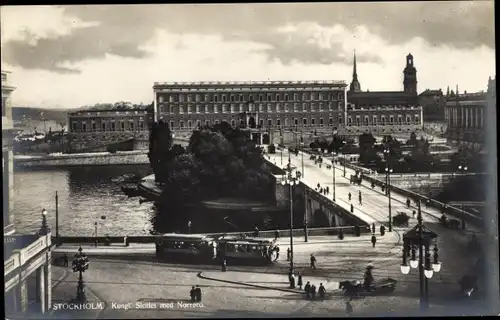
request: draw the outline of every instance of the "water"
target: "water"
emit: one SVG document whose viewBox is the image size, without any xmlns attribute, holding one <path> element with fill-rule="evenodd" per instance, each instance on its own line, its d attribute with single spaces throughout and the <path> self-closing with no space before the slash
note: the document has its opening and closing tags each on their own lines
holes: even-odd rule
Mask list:
<svg viewBox="0 0 500 320">
<path fill-rule="evenodd" d="M 125 166 L 102 166 L 71 168 L 61 168 L 25 171 L 24 172 L 16 171 L 14 175 L 14 203 L 12 209 L 15 215 L 16 230 L 21 233 L 33 233 L 39 230 L 41 223 L 41 212 L 44 207 L 48 212 L 48 223 L 53 233 L 55 233 L 55 194 L 58 190 L 59 202 L 59 234 L 65 236 L 72 236 L 79 235 L 90 236 L 95 235 L 95 228 L 94 223 L 98 221 L 98 235 L 114 234 L 119 235 L 141 235 L 148 234 L 151 226 L 149 221 L 154 206 L 150 203 L 139 204 L 139 198 L 129 198 L 121 191 L 119 183 L 113 182 L 109 179 L 128 173 L 135 173 L 141 176 L 149 174 L 149 166 L 123 165 Z M 100 219 L 104 215 L 106 219 Z"/>
</svg>

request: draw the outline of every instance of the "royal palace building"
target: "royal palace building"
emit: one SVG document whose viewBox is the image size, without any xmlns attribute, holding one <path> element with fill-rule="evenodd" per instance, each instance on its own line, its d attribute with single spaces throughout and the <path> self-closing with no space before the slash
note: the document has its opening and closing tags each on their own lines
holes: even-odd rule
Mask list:
<svg viewBox="0 0 500 320">
<path fill-rule="evenodd" d="M 347 96 L 347 103 L 344 117 L 346 120 L 345 126 L 340 130 L 340 134 L 347 135 L 358 135 L 364 132 L 370 132 L 374 135 L 401 134 L 407 134 L 421 131 L 423 127 L 423 111 L 419 103 L 417 92 L 417 73 L 414 63 L 413 57 L 410 53 L 406 58 L 406 66 L 404 70 L 403 91 L 362 91 L 357 72 L 356 60 L 356 56 L 354 53 L 353 76 Z"/>
<path fill-rule="evenodd" d="M 488 92 L 483 91 L 474 93 L 458 93 L 458 86 L 456 92 L 452 92 L 446 101 L 445 117 L 447 124 L 447 130 L 446 134 L 449 142 L 455 145 L 462 146 L 466 146 L 480 149 L 484 146 L 485 140 L 485 122 L 486 110 L 488 99 L 488 95 L 495 94 L 496 84 L 496 79 L 490 78 L 488 84 Z"/>
<path fill-rule="evenodd" d="M 234 127 L 277 129 L 296 128 L 322 128 L 330 130 L 335 130 L 343 123 L 346 97 L 346 84 L 342 81 L 267 81 L 263 82 L 184 82 L 162 83 L 154 83 L 155 119 L 166 121 L 173 130 L 192 129 L 196 127 L 216 124 L 224 121 Z"/>
<path fill-rule="evenodd" d="M 113 104 L 105 104 L 88 107 L 84 107 L 76 111 L 68 113 L 67 117 L 68 129 L 68 152 L 85 152 L 108 151 L 110 146 L 118 150 L 141 150 L 148 149 L 149 129 L 154 117 L 152 105 L 133 105 L 129 103 L 117 103 Z"/>
</svg>

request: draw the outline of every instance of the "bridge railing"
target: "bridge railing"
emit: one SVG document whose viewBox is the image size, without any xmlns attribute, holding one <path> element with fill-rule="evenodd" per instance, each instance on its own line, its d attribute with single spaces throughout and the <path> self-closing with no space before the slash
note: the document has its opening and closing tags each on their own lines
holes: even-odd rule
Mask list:
<svg viewBox="0 0 500 320">
<path fill-rule="evenodd" d="M 18 249 L 14 250 L 12 255 L 8 259 L 4 261 L 4 276 L 6 276 L 19 267 L 24 265 L 28 261 L 34 257 L 43 250 L 47 248 L 52 246 L 51 237 L 50 233 L 47 235 L 41 237 L 34 242 L 28 246 L 22 249 Z"/>
<path fill-rule="evenodd" d="M 99 237 L 87 236 L 59 236 L 59 244 L 95 244 L 96 240 L 99 245 L 108 244 L 124 244 L 125 236 L 103 236 Z M 308 236 L 327 236 L 338 235 L 341 229 L 345 235 L 355 235 L 355 226 L 341 226 L 339 227 L 312 227 L 308 228 Z M 127 242 L 141 244 L 155 243 L 161 239 L 162 235 L 150 235 L 148 236 L 127 236 Z M 226 235 L 231 235 L 235 236 L 245 234 L 253 237 L 253 231 L 249 231 L 245 232 L 231 232 L 225 233 L 221 232 L 215 233 L 204 233 L 204 235 L 215 237 Z M 258 237 L 261 238 L 275 238 L 275 230 L 270 230 L 268 231 L 260 231 Z M 305 236 L 305 228 L 293 229 L 293 237 L 301 237 Z M 280 238 L 289 237 L 291 233 L 289 229 L 279 230 Z M 360 226 L 360 234 L 370 233 L 370 228 L 367 226 Z M 58 240 L 54 238 L 54 243 Z"/>
<path fill-rule="evenodd" d="M 423 178 L 430 177 L 450 177 L 469 176 L 473 176 L 486 175 L 486 173 L 466 173 L 468 174 L 449 172 L 451 173 L 437 173 L 435 172 L 431 173 L 421 172 L 419 173 L 408 173 L 398 174 L 392 173 L 390 174 L 391 178 L 395 178 L 416 177 L 425 177 Z M 385 177 L 385 173 L 375 174 L 377 173 L 373 173 L 368 175 L 376 179 L 380 176 L 382 175 Z"/>
<path fill-rule="evenodd" d="M 439 210 L 443 210 L 443 208 L 446 208 L 446 213 L 454 216 L 467 222 L 475 225 L 481 227 L 483 226 L 483 219 L 475 215 L 469 213 L 460 209 L 443 203 L 438 201 L 408 190 L 392 185 L 390 186 L 391 190 L 402 195 L 412 199 L 424 201 L 429 201 L 428 206 L 432 207 Z M 379 186 L 385 186 L 385 182 L 377 179 L 373 177 L 367 175 L 363 175 L 363 179 L 369 182 Z"/>
</svg>

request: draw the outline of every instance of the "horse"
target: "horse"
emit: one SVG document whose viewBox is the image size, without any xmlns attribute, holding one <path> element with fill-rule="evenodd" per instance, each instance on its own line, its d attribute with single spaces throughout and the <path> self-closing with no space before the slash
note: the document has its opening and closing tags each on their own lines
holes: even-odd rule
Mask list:
<svg viewBox="0 0 500 320">
<path fill-rule="evenodd" d="M 359 296 L 362 291 L 363 291 L 363 287 L 361 283 L 355 283 L 355 281 L 352 281 L 347 280 L 339 282 L 339 289 L 343 290 L 345 294 L 349 295 L 351 298 L 355 296 Z"/>
</svg>

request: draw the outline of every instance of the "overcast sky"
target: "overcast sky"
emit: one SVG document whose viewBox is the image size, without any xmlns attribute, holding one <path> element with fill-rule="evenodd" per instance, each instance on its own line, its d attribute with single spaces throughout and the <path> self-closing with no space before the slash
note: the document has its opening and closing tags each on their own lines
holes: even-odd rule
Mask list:
<svg viewBox="0 0 500 320">
<path fill-rule="evenodd" d="M 495 73 L 494 12 L 493 1 L 448 1 L 444 2 L 423 2 L 254 4 L 77 6 L 29 6 L 1 7 L 1 50 L 2 68 L 12 71 L 11 81 L 17 88 L 13 96 L 13 105 L 55 108 L 76 108 L 86 104 L 122 101 L 150 103 L 153 99 L 152 86 L 154 81 L 278 80 L 352 80 L 352 50 L 357 52 L 358 76 L 363 90 L 402 90 L 402 75 L 406 55 L 412 52 L 417 70 L 419 91 L 459 86 L 460 91 L 476 91 L 486 89 L 488 77 Z"/>
</svg>

